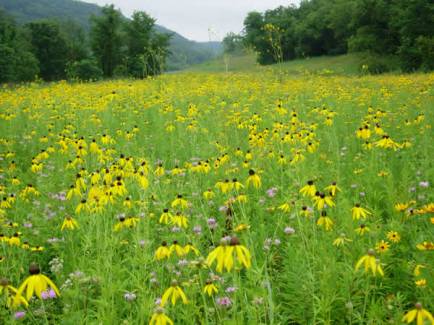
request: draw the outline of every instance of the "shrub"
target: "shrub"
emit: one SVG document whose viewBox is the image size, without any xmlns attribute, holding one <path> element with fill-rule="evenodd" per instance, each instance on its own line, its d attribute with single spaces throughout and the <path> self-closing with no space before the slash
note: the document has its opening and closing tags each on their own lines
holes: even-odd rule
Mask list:
<svg viewBox="0 0 434 325">
<path fill-rule="evenodd" d="M 83 60 L 71 62 L 67 64 L 67 73 L 68 79 L 78 80 L 85 81 L 93 81 L 101 79 L 103 75 L 103 72 L 94 59 L 83 59 Z"/>
<path fill-rule="evenodd" d="M 421 64 L 420 68 L 424 71 L 430 71 L 434 70 L 434 37 L 424 37 L 422 36 L 417 38 L 416 42 L 416 46 L 421 56 L 422 61 Z"/>
<path fill-rule="evenodd" d="M 394 56 L 383 56 L 377 55 L 370 53 L 362 55 L 361 60 L 359 66 L 359 70 L 363 73 L 376 74 L 380 74 L 392 71 L 398 69 L 397 58 Z"/>
</svg>

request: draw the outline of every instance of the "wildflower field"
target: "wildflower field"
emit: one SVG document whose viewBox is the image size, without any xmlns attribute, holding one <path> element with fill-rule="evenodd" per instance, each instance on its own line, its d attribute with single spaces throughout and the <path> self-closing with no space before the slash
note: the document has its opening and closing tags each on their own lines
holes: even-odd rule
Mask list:
<svg viewBox="0 0 434 325">
<path fill-rule="evenodd" d="M 0 89 L 0 323 L 47 324 L 398 324 L 407 323 L 434 324 L 434 216 L 433 169 L 434 74 L 370 76 L 358 77 L 309 75 L 281 76 L 271 71 L 227 74 L 181 73 L 140 81 L 111 81 L 89 84 L 36 84 Z"/>
</svg>

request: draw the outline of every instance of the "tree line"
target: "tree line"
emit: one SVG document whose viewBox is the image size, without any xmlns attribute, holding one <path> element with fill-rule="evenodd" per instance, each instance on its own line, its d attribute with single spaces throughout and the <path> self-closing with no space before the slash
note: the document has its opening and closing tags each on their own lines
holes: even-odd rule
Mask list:
<svg viewBox="0 0 434 325">
<path fill-rule="evenodd" d="M 258 56 L 258 62 L 262 64 L 269 64 L 299 58 L 324 55 L 334 55 L 352 52 L 363 52 L 367 53 L 376 69 L 386 69 L 387 60 L 395 62 L 403 71 L 426 70 L 434 70 L 434 2 L 430 0 L 304 0 L 297 6 L 283 6 L 262 13 L 258 12 L 250 12 L 244 21 L 244 33 L 235 37 L 232 33 L 224 41 L 226 51 L 239 48 L 241 36 L 243 45 L 254 49 Z"/>
<path fill-rule="evenodd" d="M 86 31 L 79 25 L 73 21 L 39 20 L 20 26 L 8 15 L 4 11 L 0 11 L 0 82 L 14 82 L 31 81 L 38 78 L 48 81 L 68 79 L 91 80 L 96 80 L 104 77 L 109 78 L 120 76 L 139 78 L 159 74 L 164 70 L 166 59 L 169 54 L 170 35 L 156 32 L 154 28 L 155 20 L 146 13 L 141 11 L 135 12 L 129 20 L 123 18 L 120 12 L 111 5 L 103 8 L 100 15 L 93 15 L 90 19 L 90 31 Z"/>
</svg>

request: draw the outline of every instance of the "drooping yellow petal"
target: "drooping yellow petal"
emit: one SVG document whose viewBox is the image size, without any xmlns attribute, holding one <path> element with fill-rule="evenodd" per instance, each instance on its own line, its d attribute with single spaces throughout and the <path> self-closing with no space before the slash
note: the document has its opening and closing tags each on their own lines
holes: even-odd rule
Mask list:
<svg viewBox="0 0 434 325">
<path fill-rule="evenodd" d="M 408 323 L 409 323 L 413 322 L 416 317 L 417 313 L 417 309 L 414 309 L 409 312 L 403 317 L 402 321 L 404 321 Z"/>
<path fill-rule="evenodd" d="M 359 259 L 359 260 L 356 264 L 355 268 L 356 272 L 361 266 L 364 262 L 366 260 L 367 256 L 363 256 L 363 257 Z"/>
<path fill-rule="evenodd" d="M 179 294 L 179 295 L 181 298 L 183 303 L 186 304 L 188 303 L 188 300 L 185 294 L 181 288 L 179 287 L 178 286 L 177 290 Z"/>
<path fill-rule="evenodd" d="M 224 259 L 224 264 L 227 271 L 231 271 L 231 270 L 233 267 L 234 262 L 233 259 L 233 254 L 234 246 L 231 246 L 227 247 Z"/>
<path fill-rule="evenodd" d="M 50 287 L 54 290 L 57 296 L 60 296 L 60 293 L 56 285 L 46 276 L 42 274 L 41 275 L 45 280 Z"/>
<path fill-rule="evenodd" d="M 423 325 L 424 322 L 422 313 L 420 313 L 422 312 L 418 310 L 417 313 L 416 320 L 416 324 L 419 325 Z"/>
<path fill-rule="evenodd" d="M 171 295 L 173 290 L 173 287 L 171 287 L 167 289 L 164 293 L 161 300 L 161 306 L 163 306 L 164 307 L 167 302 L 167 301 Z"/>
</svg>

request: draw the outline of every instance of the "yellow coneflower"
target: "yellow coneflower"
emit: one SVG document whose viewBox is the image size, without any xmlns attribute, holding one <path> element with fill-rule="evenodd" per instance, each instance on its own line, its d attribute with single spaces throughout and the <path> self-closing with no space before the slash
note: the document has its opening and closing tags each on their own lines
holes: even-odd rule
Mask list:
<svg viewBox="0 0 434 325">
<path fill-rule="evenodd" d="M 75 213 L 78 214 L 82 211 L 86 209 L 87 211 L 89 208 L 89 206 L 87 204 L 87 200 L 84 199 L 83 198 L 77 206 L 75 210 Z"/>
<path fill-rule="evenodd" d="M 186 209 L 188 206 L 188 201 L 182 198 L 184 197 L 180 194 L 178 194 L 176 198 L 172 201 L 171 206 L 173 208 L 180 207 L 182 209 Z"/>
<path fill-rule="evenodd" d="M 9 280 L 3 278 L 1 279 L 0 280 L 0 297 L 3 295 L 6 299 L 6 306 L 10 308 L 12 307 L 14 308 L 23 305 L 28 308 L 28 303 L 26 299 L 20 294 L 19 294 L 17 289 L 10 285 Z"/>
<path fill-rule="evenodd" d="M 170 213 L 168 208 L 164 208 L 166 209 L 163 209 L 163 213 L 161 215 L 159 219 L 159 223 L 165 224 L 169 224 L 173 219 L 173 215 Z"/>
<path fill-rule="evenodd" d="M 155 252 L 155 256 L 154 254 L 156 260 L 161 260 L 167 258 L 169 258 L 171 254 L 169 249 L 167 246 L 167 242 L 163 241 L 160 247 L 159 246 Z"/>
<path fill-rule="evenodd" d="M 180 245 L 179 244 L 175 239 L 169 249 L 170 256 L 174 251 L 177 255 L 177 256 L 181 257 L 185 255 L 185 252 L 182 246 Z"/>
<path fill-rule="evenodd" d="M 42 299 L 41 294 L 42 292 L 47 290 L 47 288 L 51 288 L 55 292 L 57 296 L 60 296 L 60 292 L 54 283 L 46 276 L 40 273 L 39 267 L 35 264 L 30 264 L 29 271 L 30 275 L 21 285 L 18 289 L 17 295 L 21 295 L 26 289 L 26 298 L 28 302 L 34 294 L 39 298 Z"/>
<path fill-rule="evenodd" d="M 79 228 L 78 222 L 73 218 L 69 216 L 66 216 L 64 220 L 61 227 L 61 231 L 65 230 L 66 229 L 74 230 L 75 228 Z"/>
<path fill-rule="evenodd" d="M 14 233 L 13 236 L 10 237 L 8 241 L 9 245 L 14 246 L 20 246 L 21 242 L 20 237 L 20 233 L 18 232 L 16 233 Z"/>
<path fill-rule="evenodd" d="M 215 187 L 221 191 L 222 193 L 226 193 L 230 191 L 232 189 L 233 185 L 229 180 L 230 179 L 226 179 L 223 181 L 218 181 L 215 185 Z"/>
<path fill-rule="evenodd" d="M 177 280 L 173 280 L 170 287 L 165 291 L 161 299 L 161 304 L 160 302 L 161 307 L 164 307 L 170 298 L 172 305 L 175 305 L 177 300 L 180 298 L 182 300 L 183 304 L 188 304 L 188 300 L 185 294 L 182 289 L 178 284 Z"/>
<path fill-rule="evenodd" d="M 299 192 L 304 196 L 307 196 L 314 197 L 316 192 L 317 192 L 316 187 L 314 184 L 314 181 L 310 180 L 309 180 L 305 186 L 301 188 Z"/>
<path fill-rule="evenodd" d="M 279 211 L 280 209 L 281 211 L 286 213 L 290 211 L 291 209 L 291 205 L 287 202 L 284 203 L 279 206 L 278 207 Z"/>
<path fill-rule="evenodd" d="M 124 201 L 123 204 L 123 206 L 129 209 L 131 209 L 132 205 L 132 202 L 131 197 L 127 196 Z"/>
<path fill-rule="evenodd" d="M 428 321 L 432 324 L 434 324 L 434 318 L 433 316 L 428 310 L 424 309 L 421 303 L 415 303 L 415 308 L 410 311 L 402 317 L 402 322 L 406 322 L 407 324 L 411 323 L 416 320 L 417 325 L 423 325 L 426 319 Z"/>
<path fill-rule="evenodd" d="M 352 242 L 352 240 L 347 238 L 345 235 L 346 234 L 341 234 L 340 236 L 333 241 L 333 245 L 339 247 L 345 245 L 346 242 Z"/>
<path fill-rule="evenodd" d="M 114 229 L 115 232 L 119 232 L 121 230 L 126 227 L 126 218 L 122 216 L 123 217 L 120 217 L 118 222 L 115 224 Z"/>
<path fill-rule="evenodd" d="M 239 182 L 237 178 L 233 178 L 232 181 L 232 188 L 236 190 L 237 191 L 238 191 L 244 187 L 244 185 L 240 182 Z"/>
<path fill-rule="evenodd" d="M 377 274 L 377 272 L 380 276 L 384 276 L 384 273 L 381 266 L 380 262 L 376 259 L 374 250 L 370 249 L 367 253 L 367 254 L 361 257 L 356 264 L 355 269 L 356 272 L 363 264 L 364 268 L 364 271 L 367 272 L 370 270 L 375 277 Z"/>
<path fill-rule="evenodd" d="M 188 253 L 192 252 L 197 256 L 201 255 L 200 254 L 200 253 L 196 247 L 194 247 L 192 243 L 187 243 L 183 248 L 185 254 L 190 254 Z"/>
<path fill-rule="evenodd" d="M 336 196 L 337 192 L 340 192 L 341 191 L 339 187 L 338 187 L 336 182 L 333 182 L 333 183 L 325 188 L 325 190 L 329 192 L 332 197 Z"/>
<path fill-rule="evenodd" d="M 173 217 L 171 223 L 179 227 L 183 228 L 187 228 L 188 226 L 188 221 L 187 217 L 183 215 L 179 212 L 174 216 Z"/>
<path fill-rule="evenodd" d="M 214 192 L 210 189 L 206 190 L 208 191 L 203 192 L 203 196 L 205 200 L 210 200 L 215 196 Z"/>
<path fill-rule="evenodd" d="M 371 213 L 367 210 L 361 207 L 359 203 L 357 203 L 351 210 L 352 212 L 352 216 L 353 220 L 358 220 L 361 218 L 365 219 L 368 215 L 371 215 Z"/>
<path fill-rule="evenodd" d="M 258 174 L 252 169 L 249 170 L 249 175 L 246 181 L 246 186 L 249 187 L 253 186 L 253 187 L 257 189 L 260 187 L 261 187 L 261 180 Z"/>
<path fill-rule="evenodd" d="M 334 223 L 331 218 L 328 217 L 326 213 L 326 211 L 322 211 L 320 216 L 317 221 L 317 225 L 324 228 L 326 231 L 330 231 L 332 228 Z"/>
<path fill-rule="evenodd" d="M 76 185 L 71 185 L 70 188 L 67 193 L 66 198 L 67 200 L 71 200 L 74 196 L 79 197 L 83 196 L 82 195 L 81 189 L 74 186 Z"/>
<path fill-rule="evenodd" d="M 22 184 L 21 183 L 21 182 L 18 178 L 17 176 L 14 176 L 11 181 L 11 184 L 15 186 L 18 185 Z"/>
<path fill-rule="evenodd" d="M 7 209 L 11 208 L 11 204 L 10 203 L 5 196 L 1 201 L 0 204 L 0 208 L 3 209 Z"/>
<path fill-rule="evenodd" d="M 242 194 L 237 195 L 235 198 L 235 202 L 242 203 L 246 203 L 248 200 L 248 198 L 246 194 L 240 193 Z"/>
<path fill-rule="evenodd" d="M 388 149 L 392 149 L 396 150 L 396 149 L 400 148 L 400 145 L 391 139 L 390 136 L 386 135 L 383 135 L 381 140 L 379 140 L 375 143 L 376 147 Z"/>
<path fill-rule="evenodd" d="M 203 289 L 203 292 L 207 294 L 211 297 L 213 295 L 217 293 L 218 293 L 218 289 L 213 283 L 211 280 L 208 280 L 206 283 L 206 284 Z"/>
<path fill-rule="evenodd" d="M 169 317 L 164 314 L 164 309 L 160 307 L 157 307 L 155 311 L 150 320 L 149 325 L 174 325 L 174 323 Z"/>
<path fill-rule="evenodd" d="M 322 210 L 326 206 L 331 207 L 335 206 L 335 203 L 333 201 L 331 196 L 327 196 L 323 193 L 321 193 L 317 192 L 315 196 L 312 198 L 314 203 L 314 206 L 316 206 L 318 210 Z"/>
<path fill-rule="evenodd" d="M 205 262 L 210 268 L 214 262 L 215 261 L 217 261 L 216 271 L 222 273 L 225 262 L 226 253 L 227 245 L 227 240 L 223 239 L 220 241 L 220 245 L 213 249 L 208 255 Z"/>
<path fill-rule="evenodd" d="M 370 228 L 364 224 L 360 224 L 358 228 L 355 229 L 356 233 L 360 235 L 364 235 L 366 233 L 370 231 Z"/>
<path fill-rule="evenodd" d="M 237 237 L 232 237 L 229 244 L 226 248 L 224 264 L 225 267 L 228 272 L 233 268 L 234 264 L 233 253 L 235 252 L 236 259 L 239 265 L 243 266 L 246 268 L 251 268 L 251 254 L 245 246 L 241 245 Z"/>
<path fill-rule="evenodd" d="M 39 252 L 44 251 L 44 247 L 42 246 L 38 246 L 40 245 L 32 247 L 29 249 L 33 252 Z"/>
<path fill-rule="evenodd" d="M 305 217 L 310 218 L 312 215 L 313 214 L 312 209 L 306 206 L 302 206 L 302 208 L 300 214 Z"/>
</svg>

